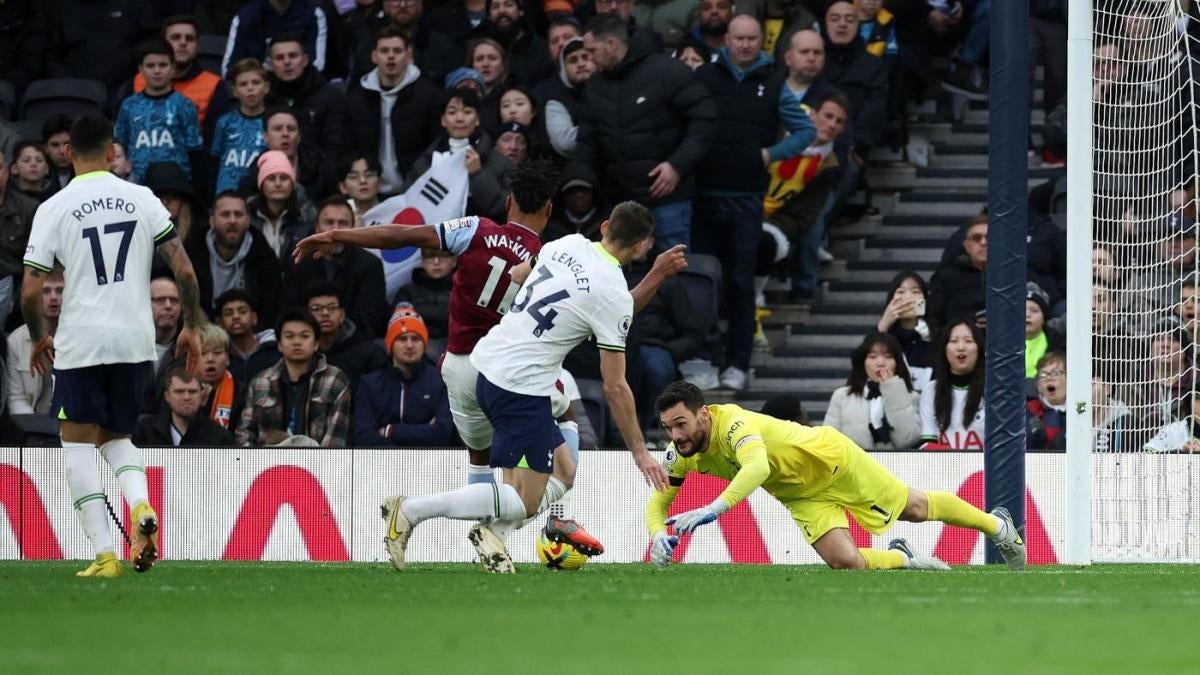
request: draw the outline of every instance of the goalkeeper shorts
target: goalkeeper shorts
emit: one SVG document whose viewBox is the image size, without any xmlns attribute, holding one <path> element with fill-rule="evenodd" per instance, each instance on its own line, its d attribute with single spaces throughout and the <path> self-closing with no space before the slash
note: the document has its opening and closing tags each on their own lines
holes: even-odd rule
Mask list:
<svg viewBox="0 0 1200 675">
<path fill-rule="evenodd" d="M 841 475 L 820 492 L 810 497 L 791 500 L 784 503 L 801 529 L 807 541 L 811 544 L 833 529 L 849 527 L 847 516 L 848 511 L 864 529 L 873 534 L 881 534 L 897 520 L 907 504 L 909 487 L 862 449 L 851 443 L 846 450 L 846 463 Z"/>
</svg>

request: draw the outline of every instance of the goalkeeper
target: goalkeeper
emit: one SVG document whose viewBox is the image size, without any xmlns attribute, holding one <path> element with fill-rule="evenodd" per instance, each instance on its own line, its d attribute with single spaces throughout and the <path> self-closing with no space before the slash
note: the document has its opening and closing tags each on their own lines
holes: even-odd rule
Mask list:
<svg viewBox="0 0 1200 675">
<path fill-rule="evenodd" d="M 1011 569 L 1022 569 L 1026 561 L 1025 546 L 1007 510 L 999 507 L 988 514 L 950 493 L 911 489 L 850 440 L 832 427 L 810 427 L 747 411 L 735 405 L 705 405 L 700 389 L 680 380 L 666 387 L 655 405 L 672 442 L 663 461 L 671 484 L 667 490 L 653 493 L 646 507 L 646 521 L 652 541 L 651 560 L 662 568 L 669 563 L 678 538 L 669 534 L 665 526 L 673 525 L 676 534 L 685 534 L 714 521 L 760 486 L 788 508 L 807 540 L 826 563 L 834 569 L 950 569 L 939 559 L 914 553 L 903 538 L 892 541 L 887 551 L 856 547 L 848 530 L 847 509 L 865 530 L 879 535 L 897 520 L 914 522 L 937 521 L 978 530 L 992 539 Z M 668 510 L 690 470 L 729 479 L 729 485 L 711 504 L 667 519 Z"/>
</svg>

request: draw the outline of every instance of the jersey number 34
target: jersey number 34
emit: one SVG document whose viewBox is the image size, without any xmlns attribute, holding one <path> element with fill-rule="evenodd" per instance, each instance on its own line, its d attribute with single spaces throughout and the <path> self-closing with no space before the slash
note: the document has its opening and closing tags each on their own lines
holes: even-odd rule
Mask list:
<svg viewBox="0 0 1200 675">
<path fill-rule="evenodd" d="M 567 298 L 571 295 L 566 289 L 560 289 L 538 300 L 531 305 L 529 304 L 538 285 L 552 278 L 553 274 L 545 267 L 538 267 L 535 271 L 539 277 L 526 283 L 524 288 L 526 292 L 522 301 L 513 304 L 512 311 L 517 312 L 525 311 L 528 305 L 528 315 L 535 320 L 536 324 L 532 332 L 535 337 L 540 337 L 554 326 L 554 321 L 558 315 L 558 311 L 548 306 Z"/>
</svg>

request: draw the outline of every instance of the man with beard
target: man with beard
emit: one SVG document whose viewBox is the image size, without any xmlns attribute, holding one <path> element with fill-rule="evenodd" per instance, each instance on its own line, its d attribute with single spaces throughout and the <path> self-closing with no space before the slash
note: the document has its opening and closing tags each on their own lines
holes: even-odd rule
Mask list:
<svg viewBox="0 0 1200 675">
<path fill-rule="evenodd" d="M 576 36 L 563 45 L 559 53 L 557 75 L 543 81 L 534 91 L 535 97 L 543 106 L 543 116 L 550 145 L 558 157 L 569 159 L 574 155 L 579 121 L 584 103 L 584 86 L 595 71 L 595 66 L 582 38 Z"/>
<path fill-rule="evenodd" d="M 697 25 L 692 32 L 692 37 L 706 45 L 711 50 L 715 52 L 719 50 L 724 46 L 725 36 L 732 18 L 732 5 L 730 0 L 703 0 L 698 9 L 698 16 Z"/>
<path fill-rule="evenodd" d="M 341 157 L 349 148 L 349 137 L 347 133 L 347 115 L 343 96 L 311 63 L 300 36 L 292 34 L 278 37 L 270 46 L 270 86 L 269 101 L 290 107 L 297 115 L 302 139 L 315 144 L 321 152 L 322 161 Z M 321 195 L 310 195 L 315 198 Z"/>
<path fill-rule="evenodd" d="M 526 23 L 524 10 L 518 0 L 491 0 L 488 10 L 488 20 L 491 36 L 503 45 L 509 56 L 509 73 L 515 82 L 532 86 L 540 82 L 552 73 L 552 66 L 548 56 L 548 47 L 544 39 L 534 33 Z"/>
</svg>

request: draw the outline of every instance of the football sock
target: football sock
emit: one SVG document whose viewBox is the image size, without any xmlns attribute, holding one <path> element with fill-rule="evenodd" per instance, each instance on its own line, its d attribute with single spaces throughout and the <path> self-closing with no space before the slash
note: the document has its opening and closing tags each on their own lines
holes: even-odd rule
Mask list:
<svg viewBox="0 0 1200 675">
<path fill-rule="evenodd" d="M 122 494 L 130 508 L 141 502 L 148 502 L 148 488 L 144 464 L 139 451 L 128 438 L 110 440 L 100 447 L 100 452 L 113 471 L 119 483 Z"/>
<path fill-rule="evenodd" d="M 859 550 L 866 562 L 867 569 L 873 570 L 888 569 L 897 569 L 904 568 L 909 566 L 909 558 L 898 550 L 878 550 L 867 548 L 860 548 Z"/>
<path fill-rule="evenodd" d="M 928 502 L 928 511 L 927 520 L 943 522 L 947 524 L 973 529 L 981 532 L 990 537 L 995 536 L 999 530 L 999 519 L 977 508 L 953 494 L 940 491 L 926 491 Z"/>
<path fill-rule="evenodd" d="M 495 479 L 494 470 L 489 466 L 480 466 L 469 464 L 467 471 L 467 484 L 495 484 Z"/>
<path fill-rule="evenodd" d="M 487 518 L 495 518 L 501 520 L 524 520 L 527 516 L 524 504 L 516 490 L 509 484 L 471 484 L 450 492 L 407 498 L 402 505 L 403 514 L 414 524 L 433 517 L 442 517 L 464 520 L 479 520 Z"/>
<path fill-rule="evenodd" d="M 97 554 L 114 552 L 115 548 L 109 524 L 109 518 L 105 504 L 105 498 L 94 456 L 95 447 L 88 443 L 76 443 L 63 441 L 62 447 L 66 462 L 66 473 L 69 490 L 74 506 L 78 513 L 83 530 L 93 545 Z"/>
<path fill-rule="evenodd" d="M 522 527 L 544 512 L 552 508 L 569 490 L 564 483 L 557 478 L 551 476 L 548 480 L 547 485 L 537 512 L 531 517 L 509 520 L 498 520 L 489 524 L 488 527 L 503 540 L 513 531 Z"/>
<path fill-rule="evenodd" d="M 579 430 L 578 422 L 573 421 L 565 421 L 558 424 L 560 430 L 576 464 L 578 464 L 580 443 Z"/>
</svg>

